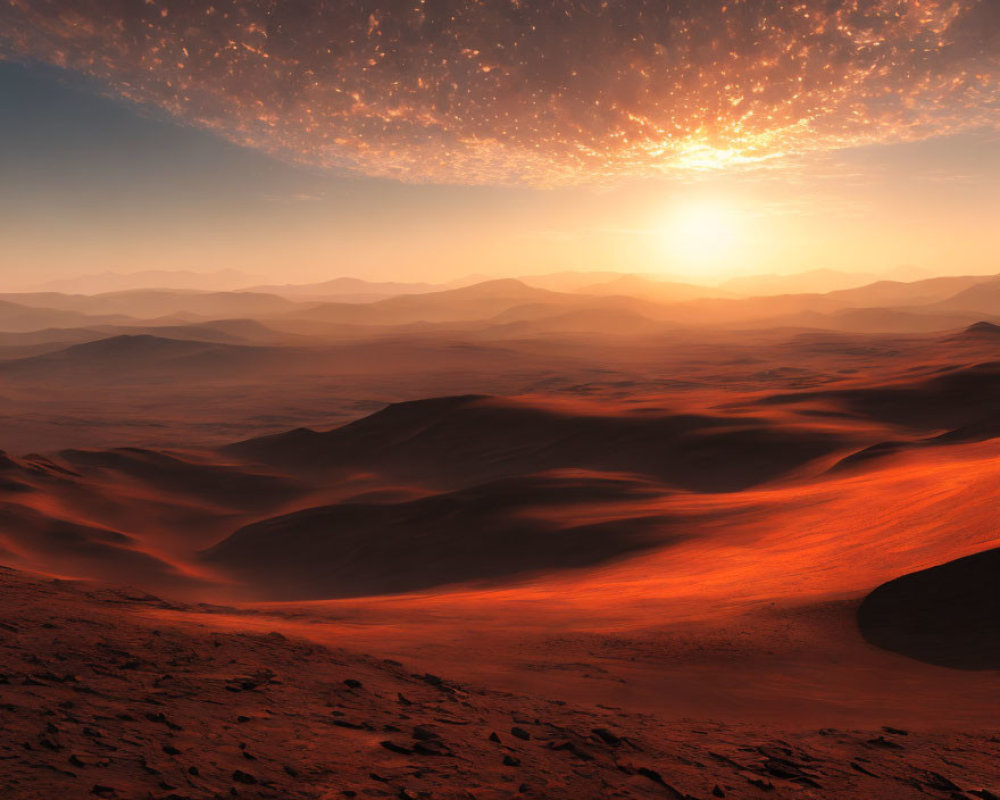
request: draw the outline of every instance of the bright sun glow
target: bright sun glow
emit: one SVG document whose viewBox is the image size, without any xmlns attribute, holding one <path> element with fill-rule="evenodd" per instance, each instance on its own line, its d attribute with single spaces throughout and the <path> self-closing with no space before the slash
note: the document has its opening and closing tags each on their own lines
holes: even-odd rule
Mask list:
<svg viewBox="0 0 1000 800">
<path fill-rule="evenodd" d="M 699 277 L 723 275 L 733 271 L 737 264 L 744 220 L 733 208 L 718 202 L 701 201 L 678 206 L 666 217 L 656 230 L 659 245 L 672 271 L 685 272 Z"/>
</svg>

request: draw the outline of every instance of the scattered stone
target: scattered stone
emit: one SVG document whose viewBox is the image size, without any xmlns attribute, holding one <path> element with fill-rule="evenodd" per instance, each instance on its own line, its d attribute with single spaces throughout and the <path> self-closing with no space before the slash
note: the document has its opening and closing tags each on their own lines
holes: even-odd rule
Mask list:
<svg viewBox="0 0 1000 800">
<path fill-rule="evenodd" d="M 549 743 L 548 747 L 552 750 L 569 752 L 576 757 L 585 760 L 593 760 L 593 756 L 588 752 L 579 747 L 572 740 L 558 740 Z"/>
<path fill-rule="evenodd" d="M 867 741 L 868 746 L 890 749 L 902 749 L 902 746 L 896 742 L 885 738 L 886 737 L 880 735 L 879 737 Z"/>
<path fill-rule="evenodd" d="M 417 725 L 413 731 L 413 737 L 418 740 L 426 741 L 442 739 L 440 735 L 433 728 L 423 725 Z"/>
<path fill-rule="evenodd" d="M 636 769 L 636 773 L 660 785 L 667 791 L 669 796 L 675 800 L 684 800 L 684 794 L 680 792 L 674 787 L 667 783 L 660 773 L 653 769 L 641 766 Z"/>
<path fill-rule="evenodd" d="M 434 756 L 443 756 L 451 754 L 446 745 L 439 740 L 418 741 L 413 747 L 413 751 L 421 755 Z"/>
<path fill-rule="evenodd" d="M 619 746 L 622 742 L 621 738 L 615 735 L 605 728 L 596 728 L 591 732 L 594 734 L 606 744 L 614 747 Z"/>
<path fill-rule="evenodd" d="M 938 773 L 931 771 L 925 771 L 925 776 L 924 785 L 936 790 L 944 792 L 962 792 L 961 788 L 949 779 Z"/>
</svg>

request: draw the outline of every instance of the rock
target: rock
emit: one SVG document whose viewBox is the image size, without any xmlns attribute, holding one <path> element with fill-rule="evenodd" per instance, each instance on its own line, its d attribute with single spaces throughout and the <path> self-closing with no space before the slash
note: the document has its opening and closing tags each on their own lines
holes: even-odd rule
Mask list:
<svg viewBox="0 0 1000 800">
<path fill-rule="evenodd" d="M 385 749 L 398 754 L 410 755 L 414 752 L 412 749 L 391 741 L 387 740 L 379 743 Z"/>
<path fill-rule="evenodd" d="M 423 741 L 437 740 L 441 739 L 440 734 L 431 727 L 424 725 L 419 725 L 414 728 L 413 733 L 413 738 Z"/>
<path fill-rule="evenodd" d="M 883 735 L 876 738 L 868 740 L 867 743 L 869 746 L 890 749 L 902 749 L 901 745 L 894 741 L 886 739 Z"/>
<path fill-rule="evenodd" d="M 504 766 L 517 767 L 521 766 L 521 760 L 511 755 L 508 754 L 503 756 L 502 762 Z"/>
<path fill-rule="evenodd" d="M 647 778 L 662 786 L 667 791 L 669 796 L 675 800 L 684 800 L 685 795 L 669 784 L 665 780 L 659 772 L 650 768 L 641 766 L 636 769 L 637 774 Z"/>
<path fill-rule="evenodd" d="M 419 741 L 413 746 L 413 751 L 421 755 L 438 756 L 450 755 L 450 752 L 441 740 L 429 740 L 427 741 Z"/>
<path fill-rule="evenodd" d="M 569 752 L 576 757 L 585 760 L 593 760 L 593 756 L 588 752 L 579 747 L 572 740 L 558 740 L 549 743 L 548 747 L 552 750 Z"/>
<path fill-rule="evenodd" d="M 355 723 L 341 719 L 336 719 L 332 721 L 333 726 L 355 730 L 362 730 L 366 729 L 366 725 Z"/>
<path fill-rule="evenodd" d="M 938 791 L 947 792 L 962 792 L 961 788 L 949 779 L 938 773 L 931 771 L 926 771 L 923 783 L 927 786 Z"/>
<path fill-rule="evenodd" d="M 178 731 L 183 730 L 181 726 L 174 723 L 165 716 L 161 711 L 157 713 L 148 713 L 145 715 L 145 719 L 151 722 L 165 725 L 171 730 Z"/>
<path fill-rule="evenodd" d="M 528 732 L 521 728 L 516 726 L 512 727 L 510 733 L 515 737 L 522 740 L 530 740 L 532 736 Z"/>
<path fill-rule="evenodd" d="M 611 746 L 616 746 L 620 745 L 622 740 L 620 738 L 604 728 L 596 728 L 591 732 L 605 743 Z"/>
<path fill-rule="evenodd" d="M 232 780 L 235 782 L 247 785 L 256 785 L 258 782 L 254 776 L 240 770 L 235 770 L 232 776 Z"/>
</svg>

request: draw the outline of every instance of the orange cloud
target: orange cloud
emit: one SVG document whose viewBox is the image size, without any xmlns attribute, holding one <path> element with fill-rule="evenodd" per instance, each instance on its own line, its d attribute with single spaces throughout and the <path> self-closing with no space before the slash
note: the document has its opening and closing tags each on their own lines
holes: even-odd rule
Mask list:
<svg viewBox="0 0 1000 800">
<path fill-rule="evenodd" d="M 5 0 L 0 6 L 0 40 L 8 57 L 39 59 L 94 76 L 125 97 L 162 107 L 183 121 L 210 129 L 237 142 L 304 163 L 411 181 L 546 185 L 730 166 L 866 143 L 914 139 L 999 123 L 1000 11 L 993 0 L 560 0 L 394 0 L 297 2 L 220 0 Z"/>
</svg>

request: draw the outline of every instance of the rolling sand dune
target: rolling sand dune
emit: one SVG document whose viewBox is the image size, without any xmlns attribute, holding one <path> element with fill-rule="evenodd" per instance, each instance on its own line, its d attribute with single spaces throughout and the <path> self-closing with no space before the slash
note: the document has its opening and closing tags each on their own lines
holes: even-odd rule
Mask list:
<svg viewBox="0 0 1000 800">
<path fill-rule="evenodd" d="M 181 591 L 192 588 L 197 584 L 166 562 L 143 550 L 139 542 L 124 533 L 79 523 L 17 504 L 0 502 L 0 540 L 15 565 L 35 569 L 42 567 L 49 573 L 109 581 L 126 581 Z"/>
<path fill-rule="evenodd" d="M 1000 341 L 1000 325 L 984 321 L 980 321 L 971 325 L 956 338 L 969 339 L 985 339 L 989 341 Z"/>
<path fill-rule="evenodd" d="M 933 430 L 979 424 L 995 418 L 1000 400 L 1000 362 L 987 362 L 972 366 L 950 369 L 930 378 L 879 386 L 838 390 L 775 395 L 762 400 L 764 404 L 796 404 L 805 403 L 828 404 L 854 414 L 918 430 Z"/>
<path fill-rule="evenodd" d="M 1000 670 L 1000 637 L 997 632 L 1000 619 L 1000 549 L 994 549 L 901 577 L 882 585 L 866 597 L 858 610 L 859 627 L 866 640 L 880 647 L 931 663 L 961 669 Z"/>
<path fill-rule="evenodd" d="M 182 339 L 172 339 L 146 334 L 133 335 L 120 335 L 74 345 L 64 349 L 35 356 L 0 362 L 0 374 L 20 379 L 51 380 L 89 380 L 97 378 L 115 381 L 127 381 L 155 378 L 169 380 L 181 377 L 189 380 L 201 377 L 215 379 L 226 373 L 236 373 L 275 367 L 288 361 L 289 352 L 261 347 Z"/>
<path fill-rule="evenodd" d="M 656 493 L 654 488 L 635 481 L 597 477 L 581 478 L 539 476 L 497 482 L 401 503 L 347 503 L 311 509 L 260 522 L 239 530 L 207 553 L 207 562 L 239 577 L 257 593 L 276 599 L 319 599 L 339 596 L 393 594 L 452 584 L 588 566 L 647 547 L 665 545 L 676 533 L 669 532 L 667 521 L 653 514 L 598 522 L 574 523 L 568 505 L 623 502 Z M 552 519 L 552 509 L 560 509 L 567 515 L 563 523 Z"/>
<path fill-rule="evenodd" d="M 109 451 L 66 450 L 59 454 L 60 460 L 81 473 L 89 475 L 107 474 L 118 482 L 129 480 L 165 493 L 171 497 L 188 496 L 210 504 L 247 509 L 270 508 L 285 502 L 302 493 L 302 488 L 293 480 L 276 475 L 255 473 L 231 467 L 166 453 L 132 448 Z"/>
<path fill-rule="evenodd" d="M 762 420 L 663 413 L 606 414 L 570 413 L 546 406 L 487 397 L 467 396 L 396 404 L 368 418 L 327 433 L 304 430 L 247 442 L 227 448 L 226 453 L 310 474 L 326 474 L 363 469 L 377 470 L 398 479 L 436 482 L 456 486 L 532 472 L 568 468 L 643 474 L 677 487 L 699 491 L 735 491 L 768 480 L 843 446 L 834 436 L 818 430 L 782 431 Z"/>
<path fill-rule="evenodd" d="M 476 307 L 470 312 L 445 291 L 386 301 L 385 319 L 439 318 L 438 322 L 315 328 L 306 341 L 288 334 L 298 317 L 188 323 L 127 323 L 123 330 L 89 323 L 67 347 L 53 330 L 12 346 L 54 346 L 53 351 L 0 363 L 6 440 L 50 455 L 0 458 L 0 559 L 23 572 L 0 575 L 9 620 L 0 625 L 5 768 L 0 788 L 26 799 L 61 784 L 109 797 L 277 796 L 323 798 L 345 790 L 366 796 L 589 797 L 903 797 L 995 796 L 997 670 L 982 636 L 998 619 L 989 596 L 967 614 L 967 597 L 989 585 L 964 557 L 997 549 L 998 374 L 993 329 L 981 324 L 930 335 L 791 329 L 761 331 L 682 329 L 634 298 L 550 293 L 515 282 L 458 291 Z M 374 303 L 350 312 L 371 321 Z"/>
<path fill-rule="evenodd" d="M 48 328 L 67 328 L 78 327 L 101 322 L 114 322 L 128 319 L 127 317 L 108 315 L 91 316 L 83 313 L 32 307 L 0 299 L 0 331 L 16 333 L 29 333 Z"/>
<path fill-rule="evenodd" d="M 994 277 L 988 280 L 963 289 L 952 296 L 939 302 L 936 306 L 943 309 L 971 312 L 981 312 L 994 315 L 1000 314 L 1000 278 Z"/>
</svg>

